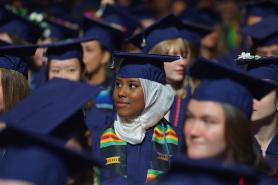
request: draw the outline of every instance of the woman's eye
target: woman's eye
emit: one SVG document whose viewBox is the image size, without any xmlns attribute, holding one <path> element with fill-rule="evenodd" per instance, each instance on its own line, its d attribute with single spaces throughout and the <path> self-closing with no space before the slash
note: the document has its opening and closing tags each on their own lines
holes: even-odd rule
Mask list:
<svg viewBox="0 0 278 185">
<path fill-rule="evenodd" d="M 129 84 L 129 86 L 132 90 L 133 89 L 137 88 L 137 85 L 135 84 Z"/>
<path fill-rule="evenodd" d="M 51 73 L 59 73 L 59 70 L 57 69 L 53 69 L 52 68 Z"/>
<path fill-rule="evenodd" d="M 119 82 L 115 82 L 115 86 L 117 87 L 121 87 L 121 84 Z"/>
<path fill-rule="evenodd" d="M 76 72 L 78 70 L 75 68 L 71 68 L 67 70 L 70 72 Z"/>
</svg>

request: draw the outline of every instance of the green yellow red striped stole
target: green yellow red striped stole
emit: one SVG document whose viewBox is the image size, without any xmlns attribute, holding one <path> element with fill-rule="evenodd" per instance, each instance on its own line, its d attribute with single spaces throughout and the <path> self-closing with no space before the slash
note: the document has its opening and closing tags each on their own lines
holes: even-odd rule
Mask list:
<svg viewBox="0 0 278 185">
<path fill-rule="evenodd" d="M 100 141 L 100 148 L 103 148 L 108 147 L 114 145 L 126 145 L 127 143 L 119 138 L 115 133 L 114 129 L 113 128 L 109 128 L 105 130 L 102 135 Z"/>
<path fill-rule="evenodd" d="M 165 119 L 163 119 L 153 128 L 152 141 L 152 158 L 150 162 L 149 161 L 149 166 L 147 171 L 146 182 L 148 182 L 152 180 L 161 174 L 170 169 L 170 164 L 171 158 L 176 152 L 178 143 L 178 139 L 177 135 L 175 131 Z M 100 139 L 100 147 L 102 156 L 106 159 L 106 166 L 110 167 L 115 172 L 126 177 L 127 175 L 126 162 L 126 158 L 127 143 L 119 138 L 116 134 L 113 127 L 110 127 L 105 130 L 102 135 Z"/>
<path fill-rule="evenodd" d="M 169 125 L 167 124 L 166 128 L 162 127 L 164 126 L 160 124 L 154 128 L 154 133 L 152 139 L 153 141 L 158 143 L 160 144 L 171 143 L 177 145 L 178 145 L 178 138 L 176 133 L 173 128 Z"/>
</svg>

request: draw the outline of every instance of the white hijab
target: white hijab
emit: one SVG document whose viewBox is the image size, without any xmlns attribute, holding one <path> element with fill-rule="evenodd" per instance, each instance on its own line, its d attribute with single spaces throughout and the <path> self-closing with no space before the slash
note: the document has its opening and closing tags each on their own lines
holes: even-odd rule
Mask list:
<svg viewBox="0 0 278 185">
<path fill-rule="evenodd" d="M 131 144 L 138 144 L 142 142 L 145 136 L 145 133 L 148 128 L 152 127 L 158 123 L 165 115 L 169 110 L 172 104 L 174 99 L 175 93 L 170 85 L 164 85 L 160 83 L 145 79 L 139 79 L 143 89 L 145 102 L 145 106 L 144 110 L 141 115 L 140 115 L 134 119 L 127 119 L 121 118 L 117 113 L 117 120 L 114 121 L 114 127 L 116 135 L 121 139 Z"/>
</svg>

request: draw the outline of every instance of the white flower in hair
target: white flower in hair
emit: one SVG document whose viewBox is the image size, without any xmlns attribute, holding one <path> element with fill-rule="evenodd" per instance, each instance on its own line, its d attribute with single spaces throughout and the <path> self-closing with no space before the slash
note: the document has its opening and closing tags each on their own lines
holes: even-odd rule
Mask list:
<svg viewBox="0 0 278 185">
<path fill-rule="evenodd" d="M 255 59 L 256 60 L 261 58 L 261 56 L 257 55 L 251 55 L 250 53 L 246 52 L 242 52 L 240 55 L 239 54 L 237 59 L 240 60 L 251 59 Z"/>
</svg>

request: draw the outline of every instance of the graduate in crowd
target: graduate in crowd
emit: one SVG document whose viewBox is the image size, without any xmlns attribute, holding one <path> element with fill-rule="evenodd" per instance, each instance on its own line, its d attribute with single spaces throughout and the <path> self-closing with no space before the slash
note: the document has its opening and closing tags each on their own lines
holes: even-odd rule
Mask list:
<svg viewBox="0 0 278 185">
<path fill-rule="evenodd" d="M 64 42 L 56 43 L 44 46 L 47 47 L 47 51 L 45 55 L 47 58 L 47 62 L 46 73 L 47 79 L 57 78 L 61 78 L 76 81 L 83 81 L 83 78 L 82 78 L 84 70 L 83 55 L 82 47 L 79 43 L 68 41 L 69 42 Z"/>
<path fill-rule="evenodd" d="M 64 146 L 64 141 L 47 135 L 39 134 L 22 129 L 15 126 L 8 126 L 0 131 L 0 143 L 1 147 L 5 147 L 6 151 L 5 155 L 1 157 L 0 168 L 0 183 L 3 185 L 11 185 L 15 184 L 20 185 L 70 185 L 79 184 L 77 185 L 93 184 L 95 176 L 97 175 L 92 172 L 92 167 L 98 167 L 100 163 L 94 159 L 86 152 L 79 152 L 69 149 Z M 91 171 L 91 179 L 83 178 L 76 182 L 76 173 L 86 173 L 86 171 Z"/>
<path fill-rule="evenodd" d="M 34 12 L 32 13 L 33 17 L 37 17 L 41 16 L 43 19 L 39 23 L 40 25 L 44 25 L 44 29 L 41 37 L 38 39 L 37 44 L 44 45 L 66 40 L 71 38 L 75 38 L 79 36 L 79 25 L 77 24 L 61 18 L 50 16 L 46 16 L 45 14 L 41 14 Z M 32 90 L 33 89 L 35 89 L 42 85 L 46 82 L 48 78 L 45 74 L 47 69 L 47 58 L 45 55 L 47 48 L 38 48 L 34 57 L 33 58 L 34 63 L 33 64 L 31 74 L 30 73 L 31 78 L 30 82 Z"/>
<path fill-rule="evenodd" d="M 260 151 L 267 161 L 272 170 L 275 170 L 277 164 L 278 154 L 277 146 L 278 138 L 278 114 L 277 116 L 278 108 L 278 93 L 277 89 L 270 92 L 266 95 L 260 100 L 256 99 L 253 100 L 253 111 L 251 119 L 252 123 L 251 124 L 256 141 L 258 142 Z M 256 77 L 264 80 L 271 81 L 278 83 L 278 68 L 277 57 L 263 57 L 256 59 L 240 59 L 236 62 L 243 64 L 247 64 L 247 70 L 249 74 Z"/>
<path fill-rule="evenodd" d="M 275 23 L 274 25 L 273 22 L 278 21 L 278 16 L 276 15 L 272 15 L 268 17 L 257 23 L 247 27 L 243 28 L 242 32 L 246 35 L 251 37 L 252 43 L 251 53 L 262 56 L 277 56 L 278 52 L 278 27 Z"/>
<path fill-rule="evenodd" d="M 83 107 L 87 101 L 98 94 L 100 90 L 98 87 L 92 86 L 78 82 L 71 81 L 63 79 L 52 79 L 43 86 L 38 89 L 8 112 L 3 115 L 1 119 L 3 121 L 9 126 L 14 126 L 21 129 L 40 134 L 49 135 L 62 140 L 64 146 L 71 149 L 82 152 L 83 151 L 91 151 L 91 141 L 90 137 L 91 135 L 85 122 L 84 112 Z M 76 171 L 74 179 L 77 182 L 82 181 L 88 178 L 92 180 L 90 174 L 93 175 L 93 169 L 89 169 L 89 171 Z M 5 149 L 4 156 L 8 155 L 8 149 Z"/>
<path fill-rule="evenodd" d="M 158 184 L 172 184 L 170 183 L 182 184 L 255 184 L 263 182 L 265 177 L 254 172 L 257 170 L 262 174 L 267 173 L 267 167 L 256 149 L 252 139 L 251 129 L 249 120 L 252 112 L 252 101 L 253 97 L 260 98 L 277 88 L 277 84 L 270 83 L 253 77 L 244 72 L 215 63 L 202 58 L 199 58 L 190 69 L 190 74 L 195 77 L 202 79 L 201 83 L 196 89 L 191 98 L 188 104 L 184 129 L 186 147 L 185 154 L 187 157 L 183 158 L 179 158 L 174 163 L 170 172 L 161 179 Z"/>
<path fill-rule="evenodd" d="M 21 100 L 28 95 L 30 90 L 27 79 L 27 71 L 28 69 L 27 62 L 25 59 L 25 57 L 34 55 L 36 50 L 39 47 L 35 45 L 29 46 L 17 46 L 11 45 L 7 43 L 1 42 L 0 53 L 0 72 L 1 82 L 0 111 L 1 113 L 6 112 L 14 106 Z"/>
<path fill-rule="evenodd" d="M 179 56 L 156 55 L 118 52 L 114 54 L 114 59 L 116 72 L 116 76 L 113 94 L 113 97 L 116 109 L 116 117 L 113 123 L 102 132 L 95 144 L 100 150 L 98 155 L 105 160 L 105 166 L 117 174 L 131 180 L 136 184 L 143 184 L 153 179 L 160 174 L 169 170 L 172 156 L 176 154 L 178 147 L 178 138 L 176 132 L 168 122 L 164 118 L 170 107 L 174 98 L 174 90 L 166 82 L 165 73 L 163 67 L 163 62 L 179 60 Z M 108 175 L 106 178 L 110 178 Z"/>
</svg>

